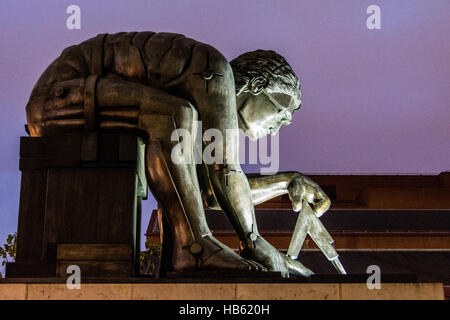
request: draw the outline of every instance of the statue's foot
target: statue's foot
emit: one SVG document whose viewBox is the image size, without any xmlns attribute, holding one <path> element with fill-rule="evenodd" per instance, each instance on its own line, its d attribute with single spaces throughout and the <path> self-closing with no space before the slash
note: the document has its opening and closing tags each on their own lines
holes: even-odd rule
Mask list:
<svg viewBox="0 0 450 320">
<path fill-rule="evenodd" d="M 263 238 L 259 235 L 255 241 L 246 243 L 242 251 L 242 255 L 247 258 L 258 262 L 266 267 L 270 271 L 275 271 L 280 272 L 283 277 L 296 276 L 301 276 L 308 277 L 314 274 L 313 272 L 298 261 L 291 258 L 279 251 Z"/>
<path fill-rule="evenodd" d="M 279 254 L 282 254 L 287 263 L 289 271 L 289 275 L 292 276 L 299 276 L 308 277 L 315 274 L 314 273 L 314 272 L 309 269 L 302 264 L 302 263 L 297 260 L 294 260 L 289 257 L 288 256 L 281 253 Z"/>
<path fill-rule="evenodd" d="M 257 271 L 267 271 L 267 269 L 262 265 L 254 261 L 245 259 L 228 247 L 216 239 L 212 236 L 206 236 L 196 241 L 193 245 L 184 247 L 179 250 L 175 250 L 175 255 L 173 259 L 174 270 L 179 272 L 186 271 L 217 270 Z"/>
</svg>

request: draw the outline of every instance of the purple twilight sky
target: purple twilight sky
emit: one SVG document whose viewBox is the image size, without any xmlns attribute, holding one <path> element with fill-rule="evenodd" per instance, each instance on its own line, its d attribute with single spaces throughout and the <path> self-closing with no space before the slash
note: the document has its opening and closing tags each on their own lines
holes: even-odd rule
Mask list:
<svg viewBox="0 0 450 320">
<path fill-rule="evenodd" d="M 271 1 L 267 0 L 244 0 L 212 1 L 208 0 L 88 1 L 81 0 L 59 1 L 30 1 L 2 0 L 0 4 L 0 106 L 2 115 L 0 121 L 0 243 L 10 233 L 16 231 L 20 181 L 18 166 L 19 137 L 24 134 L 25 106 L 33 85 L 49 63 L 59 55 L 63 48 L 78 43 L 99 33 L 142 30 L 177 32 L 215 46 L 230 60 L 243 52 L 258 49 L 272 49 L 285 56 L 299 77 L 302 85 L 303 101 L 302 109 L 294 115 L 292 126 L 281 129 L 280 170 L 296 170 L 306 173 L 356 174 L 393 173 L 435 174 L 450 169 L 450 19 L 450 0 L 398 0 L 394 1 L 366 0 Z M 73 3 L 81 8 L 81 30 L 66 29 L 66 8 Z M 381 30 L 370 30 L 366 27 L 367 7 L 373 3 L 381 7 Z M 155 207 L 154 201 L 147 201 L 143 215 L 143 226 L 148 222 L 150 209 Z"/>
</svg>

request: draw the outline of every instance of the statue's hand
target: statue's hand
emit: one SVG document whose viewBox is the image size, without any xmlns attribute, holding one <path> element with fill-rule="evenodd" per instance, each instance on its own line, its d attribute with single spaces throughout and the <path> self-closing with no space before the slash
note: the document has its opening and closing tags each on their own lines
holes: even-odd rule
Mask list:
<svg viewBox="0 0 450 320">
<path fill-rule="evenodd" d="M 293 205 L 293 210 L 298 213 L 302 208 L 302 201 L 306 201 L 311 204 L 313 209 L 315 212 L 317 217 L 319 217 L 329 209 L 331 202 L 329 198 L 317 183 L 305 176 L 300 175 L 292 180 L 288 187 L 288 193 Z"/>
</svg>

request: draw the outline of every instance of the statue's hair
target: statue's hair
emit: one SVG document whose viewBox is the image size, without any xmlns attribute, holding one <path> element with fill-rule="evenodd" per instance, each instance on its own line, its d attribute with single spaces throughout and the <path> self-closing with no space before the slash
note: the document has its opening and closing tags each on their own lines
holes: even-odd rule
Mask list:
<svg viewBox="0 0 450 320">
<path fill-rule="evenodd" d="M 294 100 L 290 108 L 292 112 L 298 109 L 301 104 L 301 99 L 300 84 L 298 79 L 293 70 L 287 62 L 282 56 L 271 50 L 259 50 L 245 53 L 240 55 L 230 62 L 234 74 L 236 93 L 243 89 L 254 76 L 262 76 L 268 80 L 266 89 L 270 92 L 277 93 L 282 93 L 290 95 Z"/>
</svg>

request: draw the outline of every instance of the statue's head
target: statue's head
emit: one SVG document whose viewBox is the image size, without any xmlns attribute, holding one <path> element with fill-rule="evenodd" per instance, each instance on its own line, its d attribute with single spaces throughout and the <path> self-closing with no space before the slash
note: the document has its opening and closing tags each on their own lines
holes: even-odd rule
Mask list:
<svg viewBox="0 0 450 320">
<path fill-rule="evenodd" d="M 293 112 L 301 107 L 301 96 L 299 80 L 292 69 L 283 57 L 273 51 L 257 50 L 242 54 L 230 62 L 234 74 L 237 99 L 237 105 L 239 117 L 239 125 L 251 139 L 255 140 L 269 134 L 274 134 L 279 130 L 281 126 L 290 124 Z"/>
</svg>

